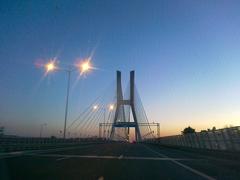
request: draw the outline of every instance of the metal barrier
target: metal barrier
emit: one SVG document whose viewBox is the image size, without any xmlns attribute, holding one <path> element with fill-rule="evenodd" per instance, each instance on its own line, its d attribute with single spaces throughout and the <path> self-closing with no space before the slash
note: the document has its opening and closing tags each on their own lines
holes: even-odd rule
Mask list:
<svg viewBox="0 0 240 180">
<path fill-rule="evenodd" d="M 206 131 L 194 133 L 192 133 L 184 135 L 179 135 L 163 137 L 155 139 L 151 139 L 150 141 L 156 143 L 162 144 L 165 145 L 178 146 L 194 148 L 202 149 L 219 150 L 236 151 L 240 151 L 240 126 L 235 127 L 227 128 L 222 129 Z"/>
<path fill-rule="evenodd" d="M 26 150 L 43 149 L 59 147 L 66 146 L 78 145 L 88 143 L 97 143 L 106 141 L 105 139 L 97 138 L 75 138 L 71 139 L 53 138 L 37 138 L 25 137 L 27 138 L 21 137 L 6 137 L 2 136 L 1 138 L 0 136 L 0 152 L 6 152 L 17 151 Z"/>
</svg>

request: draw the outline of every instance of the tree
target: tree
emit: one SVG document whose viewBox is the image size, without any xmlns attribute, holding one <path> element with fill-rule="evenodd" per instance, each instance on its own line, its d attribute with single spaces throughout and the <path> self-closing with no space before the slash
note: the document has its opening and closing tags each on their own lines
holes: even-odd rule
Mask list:
<svg viewBox="0 0 240 180">
<path fill-rule="evenodd" d="M 183 130 L 182 133 L 183 135 L 193 133 L 195 133 L 195 129 L 194 129 L 189 126 Z"/>
</svg>

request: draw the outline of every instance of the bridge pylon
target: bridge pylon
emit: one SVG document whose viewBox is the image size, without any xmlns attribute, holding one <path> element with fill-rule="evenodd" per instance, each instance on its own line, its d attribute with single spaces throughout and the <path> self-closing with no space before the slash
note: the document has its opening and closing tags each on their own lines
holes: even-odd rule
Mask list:
<svg viewBox="0 0 240 180">
<path fill-rule="evenodd" d="M 142 139 L 138 123 L 138 121 L 136 113 L 134 100 L 135 96 L 135 92 L 134 87 L 135 89 L 135 82 L 134 84 L 135 78 L 135 72 L 133 71 L 130 72 L 130 98 L 128 99 L 123 99 L 122 87 L 121 80 L 121 72 L 119 71 L 116 72 L 117 78 L 117 96 L 116 109 L 110 135 L 110 139 L 114 139 L 115 131 L 116 128 L 126 128 L 128 132 L 128 136 L 129 134 L 129 128 L 135 128 L 135 137 L 136 141 L 141 141 Z M 124 106 L 130 106 L 131 111 L 132 109 L 133 122 L 126 122 L 125 117 Z M 121 109 L 123 114 L 122 118 L 120 117 L 120 113 Z"/>
</svg>

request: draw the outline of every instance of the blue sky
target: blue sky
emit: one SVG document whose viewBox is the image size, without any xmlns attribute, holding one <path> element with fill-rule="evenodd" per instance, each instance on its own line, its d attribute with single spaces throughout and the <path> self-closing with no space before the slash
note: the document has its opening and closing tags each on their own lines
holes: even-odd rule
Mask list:
<svg viewBox="0 0 240 180">
<path fill-rule="evenodd" d="M 239 1 L 153 1 L 66 1 L 0 1 L 0 8 L 0 84 L 0 123 L 5 126 L 8 133 L 24 135 L 38 135 L 40 123 L 48 122 L 47 133 L 55 135 L 62 126 L 63 122 L 66 85 L 66 77 L 64 73 L 57 73 L 42 79 L 43 72 L 33 65 L 40 59 L 45 60 L 57 56 L 62 67 L 74 63 L 77 58 L 84 58 L 94 52 L 92 63 L 100 69 L 94 71 L 81 80 L 71 89 L 69 122 L 106 87 L 115 80 L 115 71 L 119 69 L 123 72 L 124 80 L 127 81 L 130 69 L 136 70 L 136 83 L 150 121 L 161 122 L 162 135 L 179 134 L 182 129 L 189 125 L 199 130 L 215 126 L 220 129 L 226 125 L 239 125 L 240 110 L 240 73 L 239 69 L 240 63 L 240 22 Z M 76 80 L 77 74 L 73 74 L 72 85 Z"/>
</svg>

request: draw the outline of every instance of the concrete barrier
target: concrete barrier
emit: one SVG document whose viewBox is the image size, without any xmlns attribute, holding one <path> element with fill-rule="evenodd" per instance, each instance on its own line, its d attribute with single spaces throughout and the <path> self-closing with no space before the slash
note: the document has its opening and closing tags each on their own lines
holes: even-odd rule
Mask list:
<svg viewBox="0 0 240 180">
<path fill-rule="evenodd" d="M 240 126 L 235 126 L 237 127 L 233 127 L 215 130 L 206 131 L 202 132 L 192 133 L 184 135 L 180 135 L 170 136 L 146 140 L 146 142 L 158 143 L 158 144 L 174 146 L 179 146 L 192 148 L 205 149 L 215 150 L 232 151 L 240 151 Z"/>
</svg>

